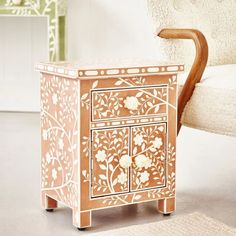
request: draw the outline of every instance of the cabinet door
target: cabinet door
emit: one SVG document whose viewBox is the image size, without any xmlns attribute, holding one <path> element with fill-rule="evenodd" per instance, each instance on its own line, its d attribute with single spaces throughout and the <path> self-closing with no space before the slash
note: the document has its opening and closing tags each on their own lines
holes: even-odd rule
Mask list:
<svg viewBox="0 0 236 236">
<path fill-rule="evenodd" d="M 116 129 L 111 129 L 93 130 L 92 133 L 92 173 L 91 177 L 92 179 L 91 183 L 92 191 L 92 197 L 97 197 L 105 195 L 115 194 L 127 192 L 129 191 L 129 166 L 131 163 L 131 159 L 128 154 L 129 154 L 129 128 L 114 128 Z"/>
<path fill-rule="evenodd" d="M 166 153 L 165 149 L 166 139 L 166 122 L 161 124 L 156 124 L 143 126 L 139 126 L 131 127 L 131 154 L 133 160 L 131 170 L 131 191 L 136 191 L 144 189 L 161 187 L 165 187 L 166 171 Z"/>
</svg>

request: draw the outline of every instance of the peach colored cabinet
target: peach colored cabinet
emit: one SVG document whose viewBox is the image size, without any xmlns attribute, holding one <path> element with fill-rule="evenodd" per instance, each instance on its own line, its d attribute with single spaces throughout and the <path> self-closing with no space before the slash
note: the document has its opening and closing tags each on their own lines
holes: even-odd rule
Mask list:
<svg viewBox="0 0 236 236">
<path fill-rule="evenodd" d="M 44 209 L 51 210 L 57 207 L 57 203 L 60 202 L 72 208 L 74 225 L 79 228 L 85 228 L 91 226 L 91 212 L 100 209 L 157 200 L 158 210 L 165 214 L 175 211 L 175 172 L 176 140 L 176 92 L 177 72 L 183 70 L 183 65 L 150 66 L 119 68 L 83 67 L 76 64 L 62 63 L 56 63 L 44 64 L 37 64 L 37 68 L 41 73 L 41 127 L 42 157 L 41 161 L 42 171 L 42 201 Z"/>
</svg>

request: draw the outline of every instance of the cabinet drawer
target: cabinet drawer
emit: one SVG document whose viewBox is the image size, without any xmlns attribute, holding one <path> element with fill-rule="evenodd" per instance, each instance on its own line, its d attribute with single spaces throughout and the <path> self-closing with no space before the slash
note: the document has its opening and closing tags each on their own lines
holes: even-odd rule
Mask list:
<svg viewBox="0 0 236 236">
<path fill-rule="evenodd" d="M 109 89 L 96 91 L 92 91 L 92 121 L 111 119 L 121 118 L 125 118 L 139 116 L 147 116 L 161 114 L 166 113 L 167 109 L 166 105 L 167 101 L 167 86 L 163 85 L 164 86 L 155 86 L 135 88 L 120 89 Z"/>
</svg>

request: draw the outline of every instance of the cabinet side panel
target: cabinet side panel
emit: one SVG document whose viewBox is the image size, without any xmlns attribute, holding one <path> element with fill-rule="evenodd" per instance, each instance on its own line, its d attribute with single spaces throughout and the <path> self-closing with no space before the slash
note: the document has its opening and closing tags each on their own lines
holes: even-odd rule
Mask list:
<svg viewBox="0 0 236 236">
<path fill-rule="evenodd" d="M 170 104 L 168 107 L 168 122 L 167 149 L 167 167 L 166 165 L 167 173 L 167 187 L 169 191 L 170 192 L 169 197 L 175 197 L 176 191 L 175 187 L 176 185 L 176 155 L 176 147 L 177 127 L 177 92 L 176 94 L 177 86 L 177 76 L 173 75 L 171 79 L 169 80 L 168 99 L 168 103 Z"/>
<path fill-rule="evenodd" d="M 61 202 L 72 208 L 76 208 L 78 204 L 78 150 L 78 107 L 77 109 L 78 100 L 77 81 L 64 78 L 52 75 L 42 74 L 41 77 L 41 152 L 41 183 L 42 197 L 49 196 L 57 201 Z"/>
</svg>

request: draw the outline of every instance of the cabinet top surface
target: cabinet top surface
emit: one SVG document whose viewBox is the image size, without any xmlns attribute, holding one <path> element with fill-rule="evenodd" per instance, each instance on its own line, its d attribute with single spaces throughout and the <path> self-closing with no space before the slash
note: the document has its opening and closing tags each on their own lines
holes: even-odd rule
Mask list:
<svg viewBox="0 0 236 236">
<path fill-rule="evenodd" d="M 75 79 L 84 79 L 102 77 L 132 76 L 143 75 L 162 74 L 169 73 L 167 74 L 174 73 L 184 71 L 184 64 L 172 64 L 157 62 L 150 62 L 146 63 L 140 62 L 132 63 L 120 63 L 100 64 L 96 63 L 88 64 L 84 64 L 76 62 L 50 62 L 46 63 L 38 63 L 35 69 L 43 73 L 47 73 L 70 78 Z"/>
</svg>

